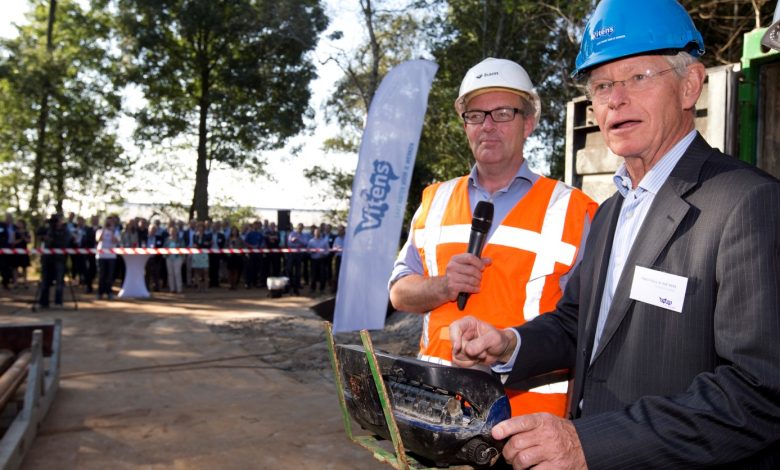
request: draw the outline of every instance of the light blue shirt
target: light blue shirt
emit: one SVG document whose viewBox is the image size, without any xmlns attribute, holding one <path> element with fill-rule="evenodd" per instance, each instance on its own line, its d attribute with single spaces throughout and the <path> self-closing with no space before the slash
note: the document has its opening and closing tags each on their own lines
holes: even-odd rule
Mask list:
<svg viewBox="0 0 780 470">
<path fill-rule="evenodd" d="M 646 173 L 635 189 L 633 187 L 624 162 L 618 169 L 613 178 L 617 190 L 624 199 L 619 216 L 611 250 L 604 290 L 602 295 L 592 355 L 597 349 L 612 302 L 617 285 L 636 237 L 656 196 L 681 158 L 696 136 L 694 129 L 682 139 Z M 492 369 L 497 373 L 506 373 L 510 371 L 518 353 L 521 339 L 518 334 L 518 343 L 512 358 L 504 365 L 499 364 Z"/>
<path fill-rule="evenodd" d="M 526 161 L 524 161 L 514 177 L 507 186 L 498 190 L 492 194 L 479 184 L 476 166 L 473 166 L 468 178 L 468 195 L 472 214 L 478 202 L 483 201 L 491 201 L 494 205 L 494 217 L 488 235 L 488 240 L 503 220 L 516 205 L 530 190 L 540 177 L 531 171 Z M 388 288 L 398 279 L 411 274 L 423 274 L 423 267 L 419 252 L 413 241 L 413 231 L 410 230 L 408 239 L 402 248 L 394 265 L 388 284 Z"/>
<path fill-rule="evenodd" d="M 626 261 L 639 231 L 652 204 L 656 195 L 667 180 L 671 172 L 696 136 L 695 129 L 688 134 L 681 140 L 646 173 L 635 189 L 633 187 L 624 162 L 618 169 L 613 179 L 619 193 L 624 199 L 620 212 L 613 241 L 604 289 L 601 301 L 593 349 L 593 354 L 597 349 L 612 302 L 617 285 L 624 269 Z"/>
</svg>

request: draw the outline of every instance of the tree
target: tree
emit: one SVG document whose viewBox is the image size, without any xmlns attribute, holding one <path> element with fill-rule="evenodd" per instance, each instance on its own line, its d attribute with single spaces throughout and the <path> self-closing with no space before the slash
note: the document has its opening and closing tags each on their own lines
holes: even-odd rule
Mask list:
<svg viewBox="0 0 780 470">
<path fill-rule="evenodd" d="M 34 220 L 40 220 L 39 208 L 46 207 L 51 200 L 58 211 L 62 211 L 64 201 L 86 189 L 104 188 L 91 194 L 93 198 L 106 191 L 131 163 L 122 157 L 122 150 L 113 131 L 121 106 L 115 61 L 110 52 L 110 17 L 100 8 L 85 11 L 77 1 L 37 2 L 29 16 L 29 25 L 20 27 L 18 37 L 0 42 L 0 177 L 8 186 L 3 185 L 7 200 L 13 201 L 20 212 L 25 201 Z"/>
<path fill-rule="evenodd" d="M 288 139 L 304 129 L 304 118 L 311 117 L 309 84 L 317 74 L 308 56 L 328 22 L 318 0 L 285 0 L 269 1 L 247 0 L 117 0 L 128 60 L 132 65 L 130 78 L 142 88 L 147 105 L 136 114 L 138 125 L 136 137 L 140 145 L 170 143 L 179 138 L 197 137 L 196 179 L 190 215 L 202 220 L 208 217 L 208 176 L 214 162 L 262 174 L 264 161 L 261 151 L 281 148 Z"/>
<path fill-rule="evenodd" d="M 768 26 L 771 22 L 775 1 L 763 0 L 681 0 L 681 4 L 687 9 L 698 29 L 702 33 L 707 51 L 702 60 L 706 66 L 715 66 L 739 62 L 742 55 L 743 35 L 754 29 Z"/>
<path fill-rule="evenodd" d="M 433 5 L 439 5 L 438 13 L 425 25 L 430 34 L 429 46 L 435 60 L 440 66 L 435 85 L 429 98 L 429 108 L 411 187 L 408 207 L 416 208 L 423 187 L 435 181 L 444 180 L 467 173 L 473 164 L 473 158 L 462 129 L 462 122 L 455 112 L 454 105 L 462 78 L 470 67 L 487 57 L 506 58 L 520 63 L 529 73 L 542 100 L 541 120 L 531 140 L 526 144 L 525 158 L 541 167 L 549 166 L 548 173 L 554 177 L 562 177 L 565 140 L 564 118 L 566 103 L 580 92 L 569 78 L 586 14 L 590 8 L 590 1 L 546 1 L 473 0 L 446 3 L 434 0 Z"/>
<path fill-rule="evenodd" d="M 467 69 L 489 55 L 517 61 L 528 71 L 542 99 L 541 123 L 526 145 L 526 158 L 541 168 L 548 167 L 547 175 L 556 178 L 563 178 L 564 164 L 566 102 L 584 93 L 569 76 L 573 68 L 584 26 L 596 2 L 589 0 L 549 0 L 545 1 L 517 0 L 463 0 L 456 2 L 434 1 L 428 8 L 441 14 L 430 18 L 425 28 L 430 34 L 429 48 L 440 68 L 429 101 L 429 108 L 410 192 L 407 214 L 418 204 L 421 188 L 434 181 L 447 179 L 466 173 L 474 161 L 461 130 L 462 124 L 451 107 Z M 772 14 L 771 7 L 766 0 L 682 0 L 702 34 L 708 51 L 702 59 L 707 66 L 738 62 L 742 52 L 742 36 L 755 27 L 769 24 Z"/>
<path fill-rule="evenodd" d="M 417 157 L 407 205 L 407 220 L 418 205 L 422 190 L 428 184 L 466 174 L 473 164 L 473 157 L 453 106 L 462 78 L 470 67 L 489 56 L 515 60 L 528 71 L 542 99 L 542 112 L 540 124 L 526 145 L 526 158 L 553 178 L 563 178 L 564 164 L 566 103 L 583 92 L 570 77 L 585 24 L 596 0 L 460 0 L 456 2 L 443 0 L 419 0 L 407 6 L 416 22 L 407 23 L 410 38 L 425 34 L 425 49 L 440 66 L 429 96 L 429 104 Z M 767 0 L 682 0 L 704 37 L 708 52 L 703 59 L 706 66 L 738 61 L 741 54 L 742 35 L 754 27 L 768 24 L 772 12 Z M 342 66 L 345 74 L 329 104 L 329 109 L 346 131 L 329 142 L 329 148 L 356 152 L 366 110 L 358 92 L 361 88 L 357 70 L 369 70 L 366 66 L 356 69 Z M 392 54 L 396 49 L 420 52 L 419 39 L 412 48 L 408 43 L 385 42 L 379 49 L 384 54 Z M 362 58 L 372 50 L 370 40 L 359 46 L 353 57 L 346 54 L 340 56 L 361 58 L 356 63 L 368 64 L 372 61 Z M 332 182 L 342 175 L 323 173 L 318 166 L 313 173 Z"/>
<path fill-rule="evenodd" d="M 343 73 L 326 103 L 325 116 L 327 122 L 337 122 L 340 126 L 340 133 L 324 141 L 324 150 L 331 152 L 341 152 L 354 153 L 358 151 L 366 117 L 376 91 L 385 75 L 395 66 L 422 53 L 423 35 L 420 18 L 425 12 L 414 3 L 404 4 L 388 1 L 358 0 L 365 40 L 352 50 L 337 50 L 326 60 L 336 63 Z M 332 188 L 336 198 L 347 200 L 351 197 L 353 174 L 337 169 L 329 169 L 318 165 L 305 171 L 305 176 L 312 182 L 320 181 Z M 337 212 L 330 215 L 334 221 L 346 221 L 346 214 Z M 334 31 L 329 38 L 336 41 L 344 36 L 342 31 Z"/>
</svg>

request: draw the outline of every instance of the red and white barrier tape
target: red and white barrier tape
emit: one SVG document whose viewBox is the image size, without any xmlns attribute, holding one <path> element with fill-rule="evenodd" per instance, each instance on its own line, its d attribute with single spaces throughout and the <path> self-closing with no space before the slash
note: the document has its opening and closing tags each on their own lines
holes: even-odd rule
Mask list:
<svg viewBox="0 0 780 470">
<path fill-rule="evenodd" d="M 198 253 L 219 254 L 276 253 L 303 253 L 326 252 L 341 252 L 342 250 L 337 248 L 329 249 L 307 248 L 249 248 L 233 249 L 229 248 L 217 249 L 185 248 L 118 248 L 108 249 L 82 248 L 48 248 L 38 249 L 34 248 L 30 249 L 14 248 L 0 248 L 0 255 L 41 254 L 107 254 L 112 253 L 122 255 L 173 254 L 194 254 Z"/>
</svg>

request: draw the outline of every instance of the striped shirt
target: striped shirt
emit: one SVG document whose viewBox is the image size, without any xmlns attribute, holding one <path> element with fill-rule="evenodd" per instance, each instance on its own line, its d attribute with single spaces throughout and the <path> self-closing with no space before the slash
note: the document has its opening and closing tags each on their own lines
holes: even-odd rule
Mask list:
<svg viewBox="0 0 780 470">
<path fill-rule="evenodd" d="M 668 178 L 670 174 L 696 136 L 697 131 L 693 130 L 682 139 L 647 172 L 639 183 L 636 188 L 632 188 L 632 184 L 626 168 L 625 163 L 621 164 L 613 178 L 618 191 L 624 199 L 619 215 L 611 251 L 605 284 L 600 306 L 597 326 L 591 360 L 597 349 L 614 295 L 619 280 L 625 267 L 625 263 L 638 233 L 653 202 L 655 197 Z"/>
</svg>

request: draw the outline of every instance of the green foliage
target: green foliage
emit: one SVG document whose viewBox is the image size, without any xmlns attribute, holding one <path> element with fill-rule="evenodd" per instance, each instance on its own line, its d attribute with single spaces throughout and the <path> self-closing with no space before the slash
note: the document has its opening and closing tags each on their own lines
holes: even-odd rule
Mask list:
<svg viewBox="0 0 780 470">
<path fill-rule="evenodd" d="M 260 174 L 264 172 L 263 150 L 277 149 L 305 128 L 304 121 L 314 115 L 308 104 L 310 97 L 309 84 L 317 75 L 308 55 L 328 22 L 318 0 L 288 0 L 266 1 L 244 0 L 154 0 L 118 0 L 127 63 L 131 64 L 130 79 L 142 88 L 147 104 L 136 115 L 138 122 L 136 137 L 139 144 L 159 144 L 183 137 L 197 136 L 197 168 L 193 209 L 201 220 L 208 216 L 208 172 L 214 162 Z"/>
<path fill-rule="evenodd" d="M 541 149 L 534 152 L 526 147 L 526 158 L 542 167 L 548 163 L 552 177 L 561 177 L 563 172 L 564 132 L 565 103 L 580 93 L 568 77 L 576 55 L 581 26 L 590 6 L 590 1 L 545 2 L 527 1 L 455 1 L 429 24 L 431 51 L 440 67 L 435 85 L 436 91 L 429 101 L 429 131 L 425 132 L 421 144 L 422 165 L 429 159 L 438 159 L 440 164 L 432 164 L 434 177 L 442 179 L 465 173 L 464 167 L 473 162 L 453 106 L 462 78 L 470 67 L 487 57 L 498 57 L 516 61 L 528 71 L 542 100 L 542 112 L 540 124 L 533 135 L 541 142 Z M 453 135 L 457 127 L 458 137 Z"/>
<path fill-rule="evenodd" d="M 328 60 L 334 61 L 344 73 L 343 77 L 337 81 L 336 86 L 326 104 L 325 118 L 329 122 L 336 122 L 342 127 L 339 135 L 326 141 L 324 146 L 326 151 L 357 152 L 359 146 L 365 119 L 372 99 L 382 79 L 392 67 L 421 54 L 423 30 L 420 17 L 422 12 L 413 5 L 399 5 L 398 2 L 361 0 L 362 29 L 367 39 L 348 52 L 342 52 L 332 55 Z M 342 32 L 334 32 L 330 37 L 342 37 Z"/>
<path fill-rule="evenodd" d="M 547 175 L 562 179 L 564 168 L 566 103 L 582 93 L 569 77 L 578 51 L 582 31 L 595 2 L 591 0 L 542 1 L 520 0 L 420 0 L 414 6 L 428 12 L 422 28 L 428 35 L 428 49 L 440 66 L 429 97 L 429 105 L 407 204 L 407 220 L 418 205 L 422 190 L 426 185 L 467 173 L 474 162 L 459 120 L 453 107 L 462 78 L 470 67 L 487 57 L 507 58 L 520 63 L 528 72 L 542 100 L 541 121 L 525 148 L 525 157 L 538 168 L 547 168 Z M 741 52 L 742 35 L 753 28 L 770 22 L 773 2 L 762 0 L 682 0 L 704 37 L 709 53 L 702 59 L 707 66 L 738 62 Z"/>
<path fill-rule="evenodd" d="M 776 2 L 775 0 L 680 0 L 681 4 L 687 9 L 697 27 L 703 36 L 706 50 L 705 54 L 702 58 L 702 62 L 709 67 L 739 62 L 743 52 L 743 35 L 756 28 L 770 26 Z"/>
<path fill-rule="evenodd" d="M 102 185 L 104 194 L 128 170 L 132 162 L 123 157 L 114 129 L 121 105 L 116 60 L 110 53 L 110 19 L 101 11 L 85 11 L 77 1 L 61 0 L 57 4 L 52 31 L 51 47 L 47 47 L 47 28 L 49 21 L 49 2 L 36 2 L 34 10 L 28 15 L 29 25 L 20 27 L 16 38 L 0 42 L 0 178 L 3 182 L 0 193 L 20 211 L 27 205 L 32 211 L 51 203 L 60 211 L 64 200 L 84 197 L 80 189 Z M 36 169 L 41 181 L 35 181 Z M 46 126 L 40 124 L 44 114 Z"/>
</svg>

